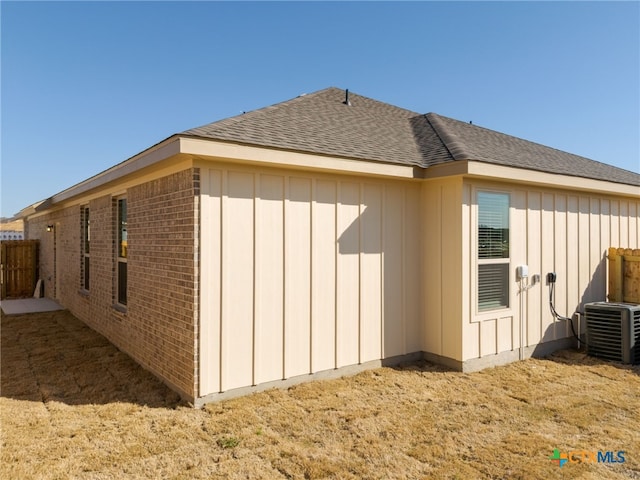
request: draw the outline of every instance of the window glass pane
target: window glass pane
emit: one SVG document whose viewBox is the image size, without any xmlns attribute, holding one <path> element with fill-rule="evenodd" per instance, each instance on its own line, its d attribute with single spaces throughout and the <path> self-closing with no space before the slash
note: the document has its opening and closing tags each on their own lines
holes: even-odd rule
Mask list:
<svg viewBox="0 0 640 480">
<path fill-rule="evenodd" d="M 89 207 L 83 206 L 81 209 L 81 265 L 81 288 L 85 290 L 89 290 L 90 268 L 89 264 L 90 248 L 90 212 Z"/>
<path fill-rule="evenodd" d="M 482 259 L 503 258 L 509 258 L 509 195 L 500 193 L 478 192 L 478 258 Z"/>
<path fill-rule="evenodd" d="M 122 305 L 127 305 L 127 262 L 118 262 L 118 303 Z"/>
<path fill-rule="evenodd" d="M 119 199 L 118 202 L 118 256 L 122 258 L 127 258 L 127 206 L 126 199 Z"/>
<path fill-rule="evenodd" d="M 509 307 L 509 263 L 501 263 L 499 264 L 486 264 L 478 266 L 478 307 L 479 311 L 484 311 L 499 308 Z"/>
<path fill-rule="evenodd" d="M 90 252 L 90 227 L 89 208 L 84 208 L 84 227 L 83 232 L 84 240 L 83 238 L 84 249 L 84 253 L 89 254 Z"/>
<path fill-rule="evenodd" d="M 89 290 L 90 270 L 90 257 L 86 256 L 84 258 L 84 279 L 83 286 L 85 290 Z"/>
</svg>

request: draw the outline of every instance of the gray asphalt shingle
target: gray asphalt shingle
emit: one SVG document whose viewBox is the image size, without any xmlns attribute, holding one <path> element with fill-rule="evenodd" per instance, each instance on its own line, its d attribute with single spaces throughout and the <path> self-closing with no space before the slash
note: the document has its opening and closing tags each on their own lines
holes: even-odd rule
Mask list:
<svg viewBox="0 0 640 480">
<path fill-rule="evenodd" d="M 419 166 L 422 165 L 419 149 L 410 126 L 410 120 L 420 114 L 350 93 L 350 106 L 344 104 L 345 91 L 335 88 L 329 88 L 314 93 L 298 97 L 291 100 L 182 132 L 181 134 L 276 148 L 353 158 Z"/>
<path fill-rule="evenodd" d="M 640 174 L 632 172 L 515 137 L 431 113 L 424 115 L 349 92 L 350 105 L 345 104 L 345 91 L 334 87 L 323 90 L 264 108 L 188 130 L 179 134 L 266 147 L 381 162 L 417 166 L 425 168 L 438 164 L 460 160 L 471 160 L 532 170 L 640 186 Z"/>
<path fill-rule="evenodd" d="M 471 160 L 550 173 L 609 181 L 619 183 L 640 186 L 640 174 L 631 172 L 583 157 L 464 122 L 430 113 L 427 117 L 429 121 L 438 132 L 455 160 Z"/>
</svg>

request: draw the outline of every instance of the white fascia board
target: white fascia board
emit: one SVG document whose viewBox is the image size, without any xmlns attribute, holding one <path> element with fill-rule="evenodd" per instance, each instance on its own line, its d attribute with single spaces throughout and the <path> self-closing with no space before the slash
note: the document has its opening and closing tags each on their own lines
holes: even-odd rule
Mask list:
<svg viewBox="0 0 640 480">
<path fill-rule="evenodd" d="M 469 177 L 490 179 L 524 184 L 558 188 L 565 190 L 595 192 L 609 195 L 635 197 L 640 199 L 640 187 L 632 185 L 622 184 L 608 181 L 591 179 L 587 178 L 542 172 L 531 170 L 473 161 L 465 161 L 467 165 L 467 171 L 465 176 Z"/>
<path fill-rule="evenodd" d="M 130 174 L 134 173 L 168 158 L 180 153 L 180 144 L 178 136 L 173 136 L 131 158 L 94 176 L 56 194 L 51 197 L 51 205 L 56 204 L 99 187 Z"/>
<path fill-rule="evenodd" d="M 21 209 L 13 218 L 18 219 L 23 219 L 35 213 L 36 212 L 38 207 L 43 204 L 46 200 L 42 200 Z"/>
<path fill-rule="evenodd" d="M 229 161 L 330 172 L 368 175 L 408 179 L 427 179 L 462 175 L 466 177 L 482 178 L 528 184 L 534 184 L 573 190 L 593 191 L 607 194 L 640 197 L 640 187 L 611 182 L 542 172 L 475 161 L 461 160 L 433 166 L 426 169 L 417 166 L 389 164 L 379 162 L 358 160 L 253 146 L 213 140 L 174 135 L 125 161 L 71 187 L 43 201 L 25 208 L 19 213 L 19 217 L 28 217 L 38 212 L 40 206 L 46 208 L 104 186 L 109 183 L 178 155 L 205 158 L 214 158 Z"/>
<path fill-rule="evenodd" d="M 21 212 L 23 217 L 38 216 L 38 206 L 43 210 L 71 199 L 98 189 L 104 186 L 178 155 L 184 158 L 205 157 L 265 165 L 294 167 L 306 169 L 413 179 L 423 177 L 420 167 L 396 165 L 347 159 L 258 147 L 232 143 L 174 135 L 138 154 L 92 177 L 62 191 L 43 201 L 26 208 Z"/>
<path fill-rule="evenodd" d="M 278 167 L 301 168 L 309 170 L 318 170 L 326 172 L 331 172 L 380 176 L 410 179 L 415 179 L 423 177 L 421 168 L 408 165 L 387 164 L 379 162 L 357 160 L 320 155 L 316 154 L 290 151 L 196 138 L 186 137 L 180 137 L 180 149 L 181 153 L 201 158 L 216 158 L 227 161 L 234 161 Z"/>
</svg>

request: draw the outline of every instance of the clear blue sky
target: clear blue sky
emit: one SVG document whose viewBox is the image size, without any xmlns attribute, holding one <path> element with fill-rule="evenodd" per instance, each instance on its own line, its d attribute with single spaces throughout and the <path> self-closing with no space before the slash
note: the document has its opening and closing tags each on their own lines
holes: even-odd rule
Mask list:
<svg viewBox="0 0 640 480">
<path fill-rule="evenodd" d="M 56 193 L 134 155 L 174 133 L 331 86 L 335 86 L 422 113 L 435 112 L 638 172 L 640 168 L 640 2 L 444 2 L 376 3 L 120 2 L 1 2 L 1 52 L 2 216 L 11 216 L 24 207 Z"/>
</svg>

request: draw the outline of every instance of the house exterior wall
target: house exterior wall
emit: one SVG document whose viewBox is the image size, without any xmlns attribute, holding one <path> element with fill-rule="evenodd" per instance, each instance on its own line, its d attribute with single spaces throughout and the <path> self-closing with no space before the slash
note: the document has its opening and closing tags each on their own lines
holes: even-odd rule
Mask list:
<svg viewBox="0 0 640 480">
<path fill-rule="evenodd" d="M 134 325 L 126 333 L 136 336 L 135 354 L 142 364 L 150 368 L 188 397 L 195 397 L 197 380 L 197 342 L 199 275 L 198 271 L 199 201 L 199 169 L 190 169 L 127 189 L 128 219 L 128 303 L 126 316 L 134 319 Z"/>
<path fill-rule="evenodd" d="M 29 218 L 28 235 L 41 241 L 41 276 L 45 284 L 45 295 L 58 301 L 89 326 L 107 337 L 111 342 L 188 399 L 194 399 L 197 374 L 197 326 L 198 258 L 197 251 L 198 229 L 198 169 L 189 169 L 85 201 L 80 200 L 49 213 Z M 116 294 L 116 229 L 117 207 L 116 200 L 119 196 L 127 198 L 128 210 L 127 309 L 114 308 Z M 84 290 L 81 282 L 82 206 L 89 206 L 91 231 L 90 254 L 90 285 L 88 291 Z M 51 224 L 55 225 L 54 232 L 47 232 L 46 227 Z"/>
<path fill-rule="evenodd" d="M 421 322 L 420 293 L 420 187 L 416 182 L 388 181 L 365 177 L 314 174 L 276 169 L 245 168 L 239 165 L 217 166 L 201 169 L 202 300 L 201 304 L 200 397 L 369 362 L 420 351 Z"/>
<path fill-rule="evenodd" d="M 581 191 L 564 190 L 555 176 L 549 184 L 538 174 L 536 183 L 498 173 L 509 182 L 490 178 L 488 172 L 441 170 L 432 177 L 416 179 L 397 169 L 354 173 L 277 163 L 281 152 L 268 150 L 269 166 L 212 155 L 194 156 L 181 154 L 154 165 L 143 164 L 138 171 L 127 171 L 116 181 L 88 187 L 75 194 L 63 191 L 50 209 L 30 215 L 26 228 L 28 237 L 41 240 L 41 274 L 47 296 L 56 300 L 196 405 L 212 399 L 308 379 L 404 359 L 423 357 L 461 370 L 473 370 L 530 356 L 541 346 L 569 346 L 571 333 L 568 324 L 555 322 L 549 311 L 545 273 L 557 272 L 556 309 L 569 316 L 588 302 L 606 299 L 606 250 L 609 246 L 640 248 L 640 198 L 606 193 L 602 185 L 580 184 Z M 504 192 L 510 196 L 510 255 L 509 308 L 477 313 L 477 192 Z M 128 198 L 128 301 L 126 309 L 116 307 L 117 198 Z M 91 284 L 88 292 L 82 288 L 82 214 L 83 206 L 89 206 L 91 223 Z M 515 268 L 525 264 L 543 281 L 520 293 Z M 245 150 L 225 144 L 240 156 Z"/>
<path fill-rule="evenodd" d="M 422 200 L 425 217 L 423 281 L 425 321 L 422 349 L 437 360 L 463 370 L 473 370 L 518 359 L 522 332 L 523 357 L 530 356 L 546 345 L 569 343 L 572 335 L 568 322 L 554 321 L 549 308 L 549 288 L 545 281 L 547 272 L 556 272 L 555 307 L 560 314 L 570 316 L 582 310 L 585 303 L 606 300 L 607 276 L 606 251 L 611 245 L 637 249 L 640 244 L 640 202 L 637 198 L 563 190 L 458 177 L 428 181 L 423 184 Z M 477 312 L 477 191 L 502 192 L 510 195 L 510 287 L 508 308 L 484 312 Z M 517 265 L 529 265 L 529 282 L 534 274 L 540 274 L 541 281 L 520 294 L 516 273 Z"/>
<path fill-rule="evenodd" d="M 54 211 L 46 215 L 37 217 L 25 222 L 26 226 L 25 232 L 28 239 L 36 239 L 40 240 L 39 269 L 39 278 L 43 280 L 45 296 L 57 300 L 64 305 L 71 304 L 76 300 L 76 294 L 80 284 L 80 208 L 68 208 Z M 67 285 L 75 287 L 74 291 L 63 287 Z M 48 232 L 48 226 L 53 226 L 52 230 Z"/>
<path fill-rule="evenodd" d="M 422 250 L 423 254 L 422 273 L 423 277 L 421 298 L 424 311 L 424 321 L 421 342 L 421 350 L 430 354 L 432 360 L 447 363 L 447 359 L 454 359 L 458 360 L 462 358 L 462 324 L 459 320 L 462 316 L 463 297 L 465 287 L 461 281 L 464 265 L 469 261 L 464 256 L 463 235 L 468 235 L 468 227 L 462 220 L 461 202 L 463 185 L 461 176 L 448 179 L 430 180 L 422 184 L 421 200 L 423 213 L 422 224 Z"/>
<path fill-rule="evenodd" d="M 606 300 L 607 276 L 606 252 L 609 247 L 619 243 L 637 249 L 640 241 L 640 200 L 606 195 L 580 193 L 551 189 L 506 187 L 511 196 L 511 242 L 513 246 L 511 270 L 522 264 L 529 265 L 529 278 L 536 273 L 541 274 L 541 282 L 522 294 L 522 318 L 519 311 L 520 298 L 514 276 L 511 294 L 511 313 L 476 315 L 471 300 L 467 306 L 464 341 L 465 360 L 493 355 L 520 347 L 520 324 L 523 328 L 522 343 L 530 354 L 540 344 L 561 340 L 572 335 L 568 322 L 554 321 L 549 305 L 549 288 L 545 280 L 547 273 L 554 272 L 558 275 L 555 290 L 555 307 L 560 314 L 570 317 L 576 312 L 582 311 L 585 303 Z M 474 196 L 477 189 L 490 188 L 494 185 L 468 182 L 465 186 L 465 197 L 470 199 L 467 219 L 472 226 L 476 214 Z M 475 271 L 472 263 L 471 274 L 465 283 L 475 285 Z M 470 258 L 473 258 L 474 247 L 472 238 Z M 495 185 L 496 190 L 505 187 L 501 185 Z"/>
</svg>

